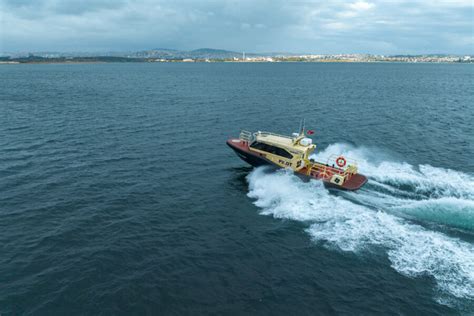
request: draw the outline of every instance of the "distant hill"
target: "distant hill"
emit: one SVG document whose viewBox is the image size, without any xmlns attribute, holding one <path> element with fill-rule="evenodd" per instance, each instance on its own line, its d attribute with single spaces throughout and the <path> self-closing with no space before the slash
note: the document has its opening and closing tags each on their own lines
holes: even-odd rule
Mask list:
<svg viewBox="0 0 474 316">
<path fill-rule="evenodd" d="M 204 48 L 199 48 L 201 49 L 197 49 L 190 51 L 190 53 L 197 54 L 236 54 L 236 52 L 232 51 L 224 50 L 220 49 Z"/>
<path fill-rule="evenodd" d="M 133 58 L 144 58 L 176 60 L 188 58 L 193 59 L 222 59 L 241 58 L 243 53 L 221 49 L 205 48 L 200 48 L 192 50 L 181 50 L 166 48 L 155 48 L 151 49 L 138 51 L 118 51 L 96 52 L 52 52 L 48 51 L 30 52 L 10 52 L 0 53 L 0 56 L 16 58 L 25 58 L 31 55 L 38 57 L 50 58 L 77 57 L 92 57 L 103 56 Z M 245 56 L 250 57 L 285 55 L 282 53 L 258 54 L 245 52 Z"/>
<path fill-rule="evenodd" d="M 193 50 L 188 52 L 190 56 L 197 58 L 226 58 L 241 57 L 242 53 L 231 51 L 219 49 L 204 48 L 200 48 L 200 49 Z"/>
<path fill-rule="evenodd" d="M 127 54 L 127 57 L 146 58 L 174 59 L 181 59 L 185 58 L 198 59 L 217 59 L 234 58 L 232 57 L 241 58 L 243 53 L 239 52 L 231 51 L 219 49 L 205 48 L 201 48 L 189 51 L 171 49 L 161 48 L 154 49 L 142 51 L 133 53 Z M 250 53 L 252 54 L 246 54 L 246 56 L 259 56 L 256 54 Z"/>
</svg>

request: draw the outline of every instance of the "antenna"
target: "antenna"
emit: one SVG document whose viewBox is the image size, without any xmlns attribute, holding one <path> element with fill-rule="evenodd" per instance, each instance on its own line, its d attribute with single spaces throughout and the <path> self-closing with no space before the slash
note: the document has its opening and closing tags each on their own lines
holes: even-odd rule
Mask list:
<svg viewBox="0 0 474 316">
<path fill-rule="evenodd" d="M 304 135 L 305 125 L 305 118 L 303 118 L 300 123 L 300 136 L 303 136 Z"/>
</svg>

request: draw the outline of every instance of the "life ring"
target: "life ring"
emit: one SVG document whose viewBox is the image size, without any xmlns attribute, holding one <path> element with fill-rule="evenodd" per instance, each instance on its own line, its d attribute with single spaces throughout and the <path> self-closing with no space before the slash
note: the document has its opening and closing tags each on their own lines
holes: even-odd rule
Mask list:
<svg viewBox="0 0 474 316">
<path fill-rule="evenodd" d="M 346 159 L 343 156 L 339 156 L 336 160 L 336 164 L 340 167 L 341 167 L 341 168 L 345 166 L 347 162 L 346 163 Z"/>
</svg>

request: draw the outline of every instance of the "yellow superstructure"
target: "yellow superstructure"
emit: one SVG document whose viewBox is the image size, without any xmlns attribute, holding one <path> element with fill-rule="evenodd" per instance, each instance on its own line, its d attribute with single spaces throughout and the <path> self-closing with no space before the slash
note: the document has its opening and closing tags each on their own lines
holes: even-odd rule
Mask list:
<svg viewBox="0 0 474 316">
<path fill-rule="evenodd" d="M 285 168 L 290 168 L 297 171 L 310 164 L 309 157 L 314 151 L 316 147 L 310 138 L 306 138 L 303 133 L 299 134 L 296 133 L 291 136 L 287 136 L 266 132 L 260 132 L 260 131 L 253 134 L 253 138 L 250 144 L 249 149 L 254 152 L 258 153 L 279 166 Z"/>
</svg>

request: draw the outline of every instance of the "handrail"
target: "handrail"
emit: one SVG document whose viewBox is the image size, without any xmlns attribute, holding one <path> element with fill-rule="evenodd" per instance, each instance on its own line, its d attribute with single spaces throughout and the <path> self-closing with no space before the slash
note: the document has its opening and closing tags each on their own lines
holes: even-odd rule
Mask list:
<svg viewBox="0 0 474 316">
<path fill-rule="evenodd" d="M 307 175 L 311 174 L 312 171 L 316 171 L 319 174 L 325 175 L 325 178 L 330 178 L 331 175 L 337 174 L 343 177 L 345 182 L 346 181 L 351 178 L 354 173 L 354 169 L 352 168 L 348 168 L 345 170 L 338 168 L 329 166 L 319 162 L 313 162 L 315 163 L 310 163 L 310 168 L 308 168 L 308 170 Z"/>
<path fill-rule="evenodd" d="M 266 136 L 270 136 L 270 135 L 284 138 L 288 139 L 293 140 L 293 137 L 285 135 L 278 134 L 270 132 L 260 131 L 253 133 L 249 132 L 251 131 L 241 130 L 241 132 L 239 138 L 245 141 L 250 142 L 251 142 L 256 139 L 257 136 L 261 136 L 265 137 Z"/>
<path fill-rule="evenodd" d="M 264 135 L 262 136 L 271 135 L 285 138 L 292 139 L 293 139 L 293 137 L 285 135 L 269 132 L 261 131 L 257 131 L 259 132 L 254 133 L 254 135 Z"/>
<path fill-rule="evenodd" d="M 252 133 L 248 131 L 243 130 L 240 132 L 239 139 L 240 139 L 250 143 L 253 141 L 254 137 Z"/>
<path fill-rule="evenodd" d="M 358 164 L 356 160 L 350 158 L 344 157 L 346 161 L 346 168 L 348 168 L 351 166 L 355 166 L 357 169 Z M 331 154 L 327 159 L 327 164 L 334 163 L 335 163 L 338 157 L 341 157 L 341 155 Z M 342 169 L 345 167 L 341 168 Z"/>
</svg>

